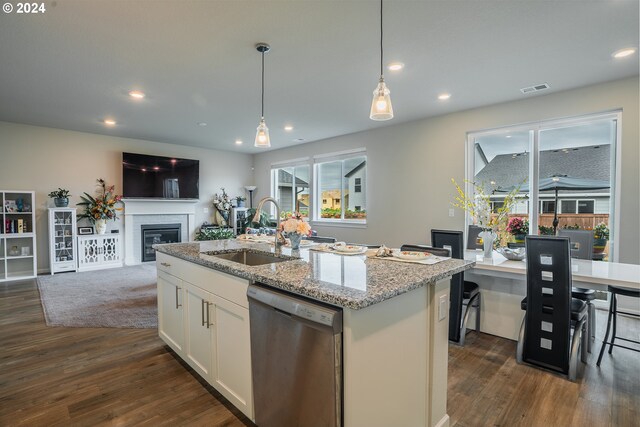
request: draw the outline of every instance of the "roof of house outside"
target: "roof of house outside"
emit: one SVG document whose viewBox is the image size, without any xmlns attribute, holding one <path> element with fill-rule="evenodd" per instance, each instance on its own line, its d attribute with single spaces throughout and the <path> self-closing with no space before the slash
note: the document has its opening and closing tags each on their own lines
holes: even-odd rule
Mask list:
<svg viewBox="0 0 640 427">
<path fill-rule="evenodd" d="M 278 169 L 278 187 L 292 187 L 293 178 L 292 174 L 282 169 Z M 296 178 L 296 186 L 305 188 L 309 187 L 309 183 L 297 177 Z"/>
<path fill-rule="evenodd" d="M 540 179 L 560 175 L 565 175 L 570 177 L 609 181 L 610 177 L 610 145 L 598 145 L 575 148 L 569 148 L 567 152 L 560 149 L 540 151 Z M 515 158 L 513 154 L 503 154 L 495 156 L 475 177 L 475 182 L 488 184 L 495 181 L 491 188 L 505 188 L 520 185 L 528 179 L 529 159 L 528 153 L 516 153 Z M 609 189 L 604 190 L 589 190 L 588 193 L 610 193 Z M 583 190 L 577 190 L 573 192 L 586 192 Z"/>
<path fill-rule="evenodd" d="M 350 177 L 363 168 L 366 164 L 366 160 L 356 166 L 344 175 L 348 178 Z"/>
</svg>

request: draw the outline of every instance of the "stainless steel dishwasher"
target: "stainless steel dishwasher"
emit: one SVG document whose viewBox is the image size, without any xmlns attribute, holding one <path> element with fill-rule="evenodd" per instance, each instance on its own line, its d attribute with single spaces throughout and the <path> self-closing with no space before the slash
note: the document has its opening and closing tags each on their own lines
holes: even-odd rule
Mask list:
<svg viewBox="0 0 640 427">
<path fill-rule="evenodd" d="M 257 285 L 250 285 L 248 291 L 250 318 L 252 366 L 255 422 L 260 427 L 287 427 L 342 426 L 342 309 L 314 302 Z"/>
</svg>

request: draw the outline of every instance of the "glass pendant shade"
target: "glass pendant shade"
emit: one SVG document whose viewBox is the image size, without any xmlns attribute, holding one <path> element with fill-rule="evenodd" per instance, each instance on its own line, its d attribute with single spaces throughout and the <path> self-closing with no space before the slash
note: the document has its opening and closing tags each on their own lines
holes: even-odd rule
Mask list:
<svg viewBox="0 0 640 427">
<path fill-rule="evenodd" d="M 270 147 L 270 143 L 269 130 L 265 122 L 264 117 L 262 117 L 258 126 L 254 146 L 257 147 Z"/>
<path fill-rule="evenodd" d="M 373 97 L 370 114 L 370 119 L 378 121 L 382 121 L 392 119 L 394 116 L 390 96 L 390 92 L 385 83 L 383 78 L 381 77 L 377 86 L 373 93 Z"/>
</svg>

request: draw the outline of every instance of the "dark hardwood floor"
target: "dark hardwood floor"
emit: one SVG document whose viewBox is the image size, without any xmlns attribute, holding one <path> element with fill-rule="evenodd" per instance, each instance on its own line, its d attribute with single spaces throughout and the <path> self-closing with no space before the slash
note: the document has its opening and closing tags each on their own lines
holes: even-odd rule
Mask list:
<svg viewBox="0 0 640 427">
<path fill-rule="evenodd" d="M 252 426 L 251 422 L 174 356 L 157 336 L 157 330 L 141 329 L 51 328 L 45 326 L 35 280 L 0 284 L 0 426 L 127 426 L 131 425 L 168 426 Z M 557 375 L 514 363 L 515 342 L 483 334 L 469 333 L 465 348 L 450 346 L 448 411 L 453 426 L 640 426 L 640 354 L 616 348 L 613 357 L 605 355 L 600 369 L 595 366 L 599 344 L 595 348 L 577 383 L 572 383 Z M 619 328 L 640 336 L 639 322 L 625 319 Z M 599 337 L 603 334 L 606 313 L 598 311 Z"/>
</svg>

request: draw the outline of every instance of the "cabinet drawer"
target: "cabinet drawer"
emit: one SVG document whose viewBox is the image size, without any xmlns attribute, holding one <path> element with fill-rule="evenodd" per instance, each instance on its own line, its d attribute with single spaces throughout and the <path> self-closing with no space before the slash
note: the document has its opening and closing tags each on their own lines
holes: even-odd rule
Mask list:
<svg viewBox="0 0 640 427">
<path fill-rule="evenodd" d="M 248 279 L 239 278 L 213 269 L 206 267 L 159 252 L 156 252 L 156 261 L 157 269 L 179 278 L 206 291 L 219 296 L 243 307 L 248 308 L 248 302 L 246 294 L 249 282 Z"/>
</svg>

